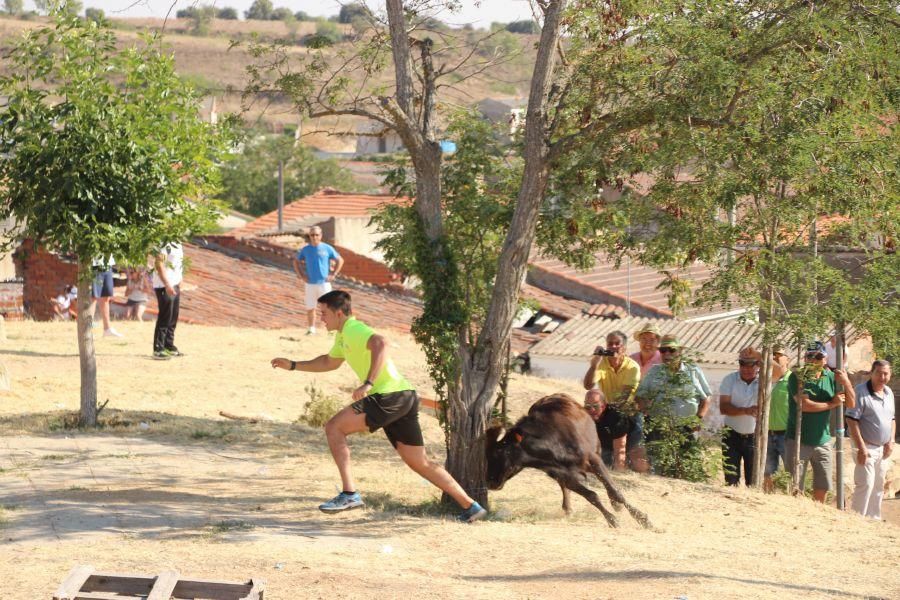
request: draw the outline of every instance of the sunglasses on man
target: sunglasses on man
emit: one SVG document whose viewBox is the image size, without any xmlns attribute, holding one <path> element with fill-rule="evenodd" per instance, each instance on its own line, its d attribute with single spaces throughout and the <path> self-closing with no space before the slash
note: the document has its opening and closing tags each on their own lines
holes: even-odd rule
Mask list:
<svg viewBox="0 0 900 600">
<path fill-rule="evenodd" d="M 666 347 L 662 347 L 664 348 L 659 348 L 659 352 L 662 353 L 676 353 L 678 350 L 678 348 Z"/>
<path fill-rule="evenodd" d="M 808 360 L 820 360 L 825 358 L 825 355 L 821 353 L 815 352 L 811 353 L 807 353 L 804 357 Z"/>
<path fill-rule="evenodd" d="M 738 363 L 740 367 L 741 366 L 755 366 L 759 364 L 760 363 L 756 360 L 750 359 L 739 359 Z"/>
</svg>

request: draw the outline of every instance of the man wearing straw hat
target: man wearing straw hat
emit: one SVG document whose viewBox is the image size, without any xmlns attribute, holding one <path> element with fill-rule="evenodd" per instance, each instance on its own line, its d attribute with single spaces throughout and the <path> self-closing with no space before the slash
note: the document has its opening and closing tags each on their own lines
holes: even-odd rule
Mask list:
<svg viewBox="0 0 900 600">
<path fill-rule="evenodd" d="M 639 365 L 641 376 L 645 376 L 653 365 L 662 364 L 662 357 L 659 351 L 661 336 L 660 332 L 657 326 L 651 323 L 647 323 L 633 334 L 633 339 L 639 343 L 640 349 L 629 356 Z"/>
</svg>

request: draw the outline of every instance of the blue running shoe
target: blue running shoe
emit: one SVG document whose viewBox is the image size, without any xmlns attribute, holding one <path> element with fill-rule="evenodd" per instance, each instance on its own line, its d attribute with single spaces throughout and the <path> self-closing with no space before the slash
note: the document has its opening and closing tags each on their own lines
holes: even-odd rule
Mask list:
<svg viewBox="0 0 900 600">
<path fill-rule="evenodd" d="M 483 518 L 487 515 L 487 510 L 482 507 L 478 502 L 474 502 L 469 508 L 465 510 L 457 517 L 457 521 L 464 523 L 471 523 L 479 520 Z"/>
<path fill-rule="evenodd" d="M 342 492 L 331 500 L 320 505 L 319 508 L 322 512 L 329 513 L 334 513 L 357 508 L 365 506 L 359 493 L 355 492 L 349 494 Z"/>
</svg>

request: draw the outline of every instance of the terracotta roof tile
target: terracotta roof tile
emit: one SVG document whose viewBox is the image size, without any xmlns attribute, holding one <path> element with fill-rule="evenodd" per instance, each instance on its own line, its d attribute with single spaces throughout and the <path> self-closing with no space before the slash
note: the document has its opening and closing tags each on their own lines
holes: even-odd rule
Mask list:
<svg viewBox="0 0 900 600">
<path fill-rule="evenodd" d="M 385 204 L 397 204 L 408 202 L 408 198 L 397 198 L 391 195 L 380 195 L 345 193 L 329 189 L 325 189 L 285 205 L 283 213 L 283 223 L 307 221 L 309 216 L 318 215 L 325 219 L 332 217 L 363 217 L 370 216 L 374 210 Z M 236 237 L 254 236 L 277 227 L 278 218 L 277 210 L 262 216 L 242 227 L 227 233 Z"/>
</svg>

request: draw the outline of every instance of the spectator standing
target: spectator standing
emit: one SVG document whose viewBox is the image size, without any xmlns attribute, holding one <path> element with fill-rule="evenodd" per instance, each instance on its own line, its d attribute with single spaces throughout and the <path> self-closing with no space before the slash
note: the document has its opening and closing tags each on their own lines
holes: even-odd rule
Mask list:
<svg viewBox="0 0 900 600">
<path fill-rule="evenodd" d="M 755 451 L 755 434 L 758 406 L 759 373 L 761 365 L 761 354 L 752 347 L 742 349 L 738 356 L 739 371 L 729 373 L 722 381 L 719 394 L 720 412 L 724 415 L 725 431 L 723 437 L 723 460 L 726 484 L 734 486 L 740 484 L 742 464 L 745 485 L 749 486 L 752 482 Z"/>
<path fill-rule="evenodd" d="M 99 307 L 104 329 L 104 337 L 113 337 L 120 338 L 124 336 L 112 328 L 110 314 L 110 301 L 114 294 L 113 267 L 115 263 L 113 256 L 95 258 L 93 262 L 95 277 L 92 287 L 92 300 L 89 313 L 93 315 L 97 306 Z"/>
<path fill-rule="evenodd" d="M 661 336 L 657 326 L 648 323 L 636 332 L 633 337 L 639 344 L 639 350 L 629 356 L 640 365 L 641 377 L 645 377 L 651 367 L 662 363 L 662 357 L 659 351 Z"/>
<path fill-rule="evenodd" d="M 343 267 L 344 261 L 338 252 L 330 245 L 322 241 L 322 229 L 317 226 L 311 226 L 308 231 L 309 243 L 298 251 L 293 260 L 293 268 L 298 277 L 305 282 L 305 306 L 307 313 L 308 328 L 307 335 L 316 334 L 316 319 L 317 299 L 332 290 L 331 283 Z"/>
<path fill-rule="evenodd" d="M 679 451 L 680 455 L 700 453 L 700 445 L 696 436 L 699 426 L 694 418 L 702 419 L 708 411 L 711 389 L 703 372 L 698 366 L 683 360 L 683 347 L 675 335 L 664 335 L 661 340 L 659 349 L 663 359 L 663 364 L 653 366 L 641 380 L 635 395 L 639 407 L 645 415 L 644 438 L 649 443 L 664 441 L 662 431 L 669 430 L 678 436 Z"/>
<path fill-rule="evenodd" d="M 153 359 L 164 360 L 183 355 L 174 344 L 175 332 L 179 316 L 184 253 L 181 243 L 175 242 L 166 244 L 154 258 L 153 287 L 158 302 L 158 313 L 154 332 L 153 347 Z"/>
<path fill-rule="evenodd" d="M 143 317 L 149 297 L 153 289 L 145 269 L 141 268 L 129 268 L 127 271 L 126 296 L 127 304 L 127 317 L 132 318 L 138 321 L 143 321 Z"/>
<path fill-rule="evenodd" d="M 318 299 L 323 321 L 328 331 L 336 331 L 334 344 L 329 353 L 306 361 L 295 361 L 284 358 L 271 359 L 272 368 L 313 372 L 322 372 L 336 370 L 346 361 L 362 383 L 351 394 L 353 402 L 333 416 L 324 427 L 330 450 L 342 479 L 343 491 L 331 500 L 321 504 L 318 509 L 326 513 L 334 513 L 361 507 L 365 504 L 355 485 L 351 470 L 350 451 L 346 441 L 349 435 L 367 431 L 373 432 L 381 428 L 399 456 L 411 469 L 453 498 L 464 509 L 457 519 L 463 522 L 473 522 L 486 516 L 487 511 L 474 501 L 442 466 L 428 459 L 418 418 L 419 401 L 413 388 L 400 373 L 389 356 L 387 340 L 353 316 L 350 294 L 341 290 L 334 290 Z"/>
<path fill-rule="evenodd" d="M 804 356 L 804 390 L 798 390 L 797 372 L 790 374 L 788 381 L 788 414 L 785 446 L 788 469 L 792 474 L 795 468 L 794 457 L 798 441 L 796 417 L 796 411 L 799 402 L 803 414 L 799 437 L 800 451 L 800 461 L 809 461 L 813 469 L 813 496 L 816 501 L 824 503 L 828 492 L 832 489 L 833 462 L 830 426 L 830 411 L 846 400 L 848 409 L 854 406 L 854 390 L 844 370 L 831 371 L 826 368 L 827 355 L 825 345 L 818 341 L 809 345 Z M 837 392 L 838 382 L 844 387 L 844 393 Z"/>
<path fill-rule="evenodd" d="M 764 476 L 764 490 L 770 493 L 774 491 L 773 475 L 778 470 L 779 458 L 785 467 L 787 463 L 785 449 L 785 432 L 787 427 L 788 413 L 788 380 L 791 373 L 789 366 L 789 359 L 780 346 L 774 346 L 773 351 L 772 379 L 776 381 L 772 386 L 770 401 L 769 425 L 766 462 Z"/>
<path fill-rule="evenodd" d="M 607 447 L 602 448 L 613 460 L 607 464 L 617 469 L 624 469 L 627 454 L 636 470 L 645 470 L 642 446 L 642 415 L 629 416 L 635 412 L 630 404 L 634 393 L 640 381 L 640 367 L 636 362 L 625 354 L 627 335 L 620 331 L 613 331 L 607 335 L 605 348 L 598 346 L 595 350 L 583 380 L 584 387 L 588 390 L 585 400 L 585 405 L 604 402 L 604 421 L 622 423 L 622 430 L 618 435 L 611 438 L 607 437 Z M 623 429 L 625 424 L 629 424 L 627 429 Z"/>
<path fill-rule="evenodd" d="M 77 286 L 73 285 L 68 285 L 64 288 L 63 293 L 50 300 L 54 313 L 54 318 L 61 320 L 68 320 L 72 314 L 74 308 L 73 304 L 77 299 Z"/>
<path fill-rule="evenodd" d="M 851 504 L 854 511 L 880 521 L 885 479 L 888 466 L 888 459 L 892 454 L 896 431 L 894 395 L 888 384 L 891 378 L 891 364 L 885 360 L 876 360 L 872 366 L 869 380 L 855 387 L 856 405 L 847 411 L 846 415 L 851 437 L 857 450 L 856 464 L 854 474 L 854 490 Z"/>
</svg>

